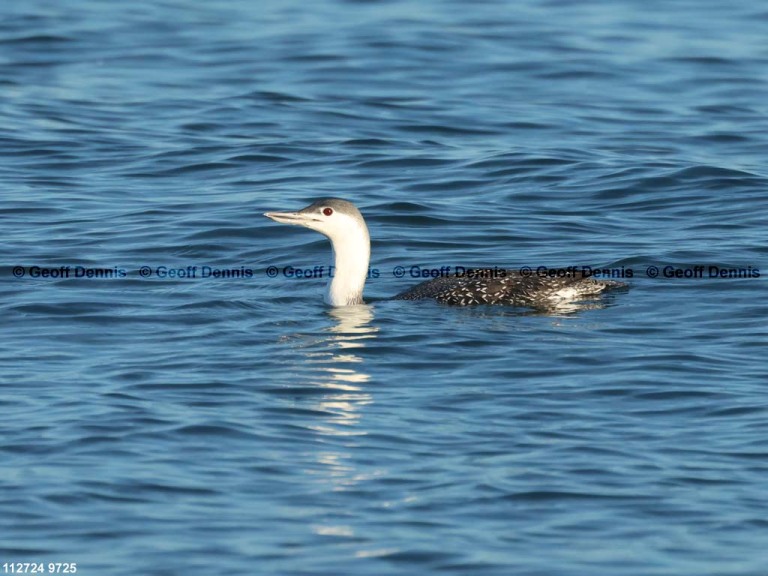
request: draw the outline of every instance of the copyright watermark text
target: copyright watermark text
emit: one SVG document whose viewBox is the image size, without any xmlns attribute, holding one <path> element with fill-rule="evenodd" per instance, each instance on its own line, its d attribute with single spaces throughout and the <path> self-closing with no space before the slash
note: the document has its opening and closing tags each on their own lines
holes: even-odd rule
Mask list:
<svg viewBox="0 0 768 576">
<path fill-rule="evenodd" d="M 661 280 L 676 280 L 755 279 L 761 277 L 761 271 L 756 265 L 728 266 L 710 264 L 682 265 L 654 265 L 601 267 L 580 265 L 559 266 L 521 266 L 517 268 L 473 268 L 462 266 L 441 264 L 432 266 L 419 264 L 392 266 L 389 270 L 370 266 L 367 272 L 367 279 L 378 279 L 388 275 L 400 279 L 426 280 L 440 278 L 487 279 L 501 279 L 510 276 L 518 276 L 545 279 L 566 278 L 629 279 L 642 277 Z M 18 279 L 49 280 L 66 280 L 70 279 L 103 280 L 141 279 L 148 280 L 223 280 L 246 281 L 264 277 L 271 279 L 308 280 L 333 279 L 337 272 L 334 265 L 271 265 L 261 268 L 244 265 L 228 267 L 195 263 L 181 265 L 101 266 L 67 265 L 56 266 L 18 265 L 11 267 L 11 275 Z"/>
</svg>

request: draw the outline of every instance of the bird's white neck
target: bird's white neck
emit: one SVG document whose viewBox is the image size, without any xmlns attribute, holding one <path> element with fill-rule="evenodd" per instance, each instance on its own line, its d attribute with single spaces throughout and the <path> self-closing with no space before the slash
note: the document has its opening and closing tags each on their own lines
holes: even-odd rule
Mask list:
<svg viewBox="0 0 768 576">
<path fill-rule="evenodd" d="M 363 303 L 363 291 L 368 272 L 370 257 L 370 240 L 368 231 L 364 224 L 362 226 L 356 225 L 346 230 L 343 236 L 330 237 L 334 256 L 334 274 L 329 282 L 325 299 L 327 304 L 334 306 L 343 306 L 359 304 Z"/>
</svg>

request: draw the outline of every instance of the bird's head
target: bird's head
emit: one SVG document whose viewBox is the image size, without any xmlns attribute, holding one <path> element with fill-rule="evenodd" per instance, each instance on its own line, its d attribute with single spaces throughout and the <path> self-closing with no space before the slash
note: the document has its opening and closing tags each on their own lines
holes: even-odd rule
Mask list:
<svg viewBox="0 0 768 576">
<path fill-rule="evenodd" d="M 340 242 L 354 242 L 362 234 L 368 238 L 367 226 L 359 210 L 349 201 L 333 198 L 319 200 L 296 212 L 268 212 L 263 215 L 279 223 L 303 226 L 319 232 L 329 238 L 333 243 Z"/>
</svg>

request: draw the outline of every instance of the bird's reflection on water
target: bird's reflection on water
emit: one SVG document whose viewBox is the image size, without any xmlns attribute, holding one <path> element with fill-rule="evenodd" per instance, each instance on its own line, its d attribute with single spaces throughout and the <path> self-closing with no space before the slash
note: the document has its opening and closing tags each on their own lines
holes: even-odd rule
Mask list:
<svg viewBox="0 0 768 576">
<path fill-rule="evenodd" d="M 329 415 L 323 422 L 309 427 L 321 434 L 340 436 L 364 434 L 364 432 L 356 428 L 361 416 L 361 409 L 373 401 L 372 394 L 363 386 L 370 381 L 370 375 L 365 371 L 364 358 L 357 353 L 366 346 L 366 340 L 376 337 L 376 329 L 371 324 L 373 313 L 371 307 L 366 305 L 330 309 L 327 315 L 333 322 L 320 337 L 313 342 L 310 350 L 306 350 L 306 363 L 311 375 L 308 384 L 321 388 L 325 392 L 315 399 L 316 403 L 312 408 Z"/>
<path fill-rule="evenodd" d="M 372 307 L 365 304 L 328 310 L 327 315 L 330 322 L 326 328 L 298 350 L 302 352 L 307 377 L 301 388 L 317 388 L 317 392 L 305 397 L 302 428 L 312 432 L 316 441 L 311 443 L 312 448 L 306 455 L 306 473 L 315 478 L 322 493 L 339 493 L 347 491 L 377 475 L 380 471 L 359 469 L 351 454 L 359 446 L 359 438 L 368 433 L 362 424 L 365 407 L 375 402 L 369 386 L 371 376 L 366 372 L 364 358 L 360 353 L 368 341 L 377 336 L 377 329 L 371 323 L 374 316 Z M 355 537 L 354 527 L 330 520 L 313 523 L 310 528 L 313 533 L 320 536 Z"/>
<path fill-rule="evenodd" d="M 329 309 L 325 315 L 329 322 L 325 328 L 315 332 L 309 340 L 302 334 L 297 341 L 292 337 L 295 354 L 294 358 L 297 379 L 285 392 L 290 395 L 292 387 L 303 392 L 293 398 L 301 404 L 301 427 L 316 433 L 321 449 L 317 450 L 318 443 L 313 445 L 313 461 L 324 464 L 312 472 L 330 480 L 339 488 L 353 481 L 354 473 L 344 464 L 346 449 L 351 447 L 354 437 L 365 435 L 366 431 L 360 425 L 365 407 L 375 401 L 368 385 L 371 377 L 366 371 L 364 357 L 360 354 L 369 340 L 376 337 L 378 329 L 371 324 L 374 316 L 372 307 L 367 304 Z"/>
</svg>

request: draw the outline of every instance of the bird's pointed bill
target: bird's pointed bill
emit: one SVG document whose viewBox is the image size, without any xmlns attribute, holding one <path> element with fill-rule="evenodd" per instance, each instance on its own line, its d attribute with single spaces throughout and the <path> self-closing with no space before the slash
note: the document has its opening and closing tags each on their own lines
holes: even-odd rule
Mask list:
<svg viewBox="0 0 768 576">
<path fill-rule="evenodd" d="M 279 223 L 295 225 L 306 225 L 310 222 L 314 221 L 316 219 L 309 215 L 296 212 L 269 212 L 262 214 L 265 216 Z"/>
</svg>

